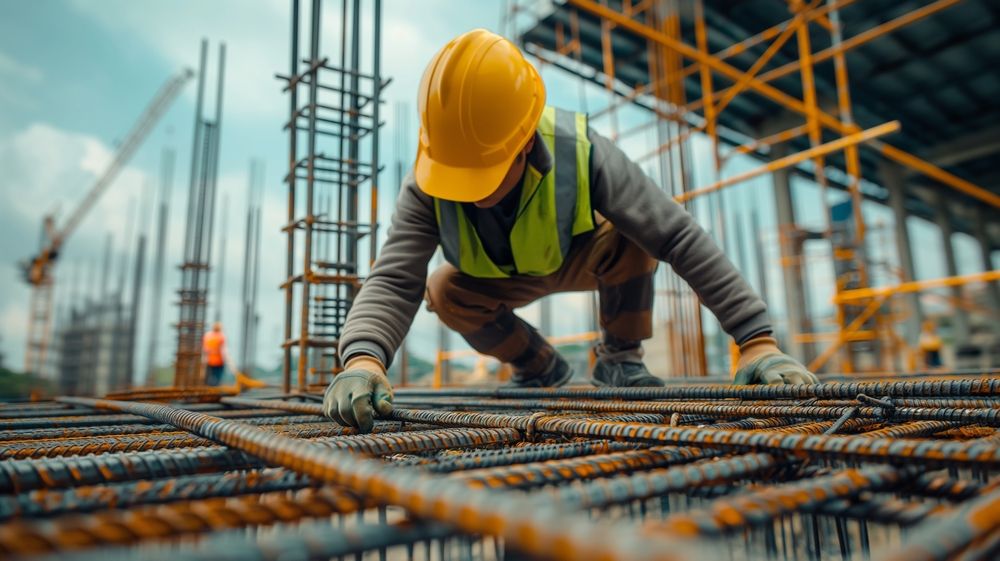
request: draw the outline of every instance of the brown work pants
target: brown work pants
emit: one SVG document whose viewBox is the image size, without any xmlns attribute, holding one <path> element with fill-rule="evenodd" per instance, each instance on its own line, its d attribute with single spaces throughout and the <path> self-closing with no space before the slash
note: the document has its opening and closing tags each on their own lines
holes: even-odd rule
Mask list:
<svg viewBox="0 0 1000 561">
<path fill-rule="evenodd" d="M 535 329 L 512 312 L 547 295 L 562 292 L 598 290 L 600 303 L 600 321 L 603 337 L 599 352 L 603 349 L 610 354 L 620 351 L 633 354 L 641 353 L 639 342 L 652 336 L 653 274 L 658 262 L 615 229 L 610 222 L 604 222 L 590 236 L 577 236 L 561 268 L 553 274 L 543 277 L 519 275 L 501 279 L 477 278 L 464 274 L 449 263 L 439 267 L 428 279 L 426 295 L 428 309 L 436 313 L 445 325 L 462 335 L 474 349 L 529 372 L 539 372 L 549 364 L 554 350 Z"/>
</svg>

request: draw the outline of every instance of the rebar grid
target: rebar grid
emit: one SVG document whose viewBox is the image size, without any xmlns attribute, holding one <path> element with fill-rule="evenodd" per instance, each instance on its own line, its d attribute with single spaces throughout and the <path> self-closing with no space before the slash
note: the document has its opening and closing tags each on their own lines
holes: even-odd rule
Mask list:
<svg viewBox="0 0 1000 561">
<path fill-rule="evenodd" d="M 78 398 L 13 409 L 7 423 L 81 422 L 71 427 L 17 428 L 0 439 L 0 553 L 20 558 L 105 559 L 140 555 L 144 558 L 209 559 L 227 551 L 273 559 L 280 543 L 312 560 L 347 554 L 383 559 L 807 559 L 814 560 L 895 559 L 990 559 L 997 551 L 1000 442 L 990 437 L 1000 382 L 989 378 L 935 382 L 859 383 L 790 387 L 671 386 L 657 389 L 612 389 L 399 391 L 391 418 L 378 420 L 373 434 L 361 435 L 323 419 L 319 402 L 291 400 L 287 396 L 223 397 L 218 404 L 176 405 Z"/>
</svg>

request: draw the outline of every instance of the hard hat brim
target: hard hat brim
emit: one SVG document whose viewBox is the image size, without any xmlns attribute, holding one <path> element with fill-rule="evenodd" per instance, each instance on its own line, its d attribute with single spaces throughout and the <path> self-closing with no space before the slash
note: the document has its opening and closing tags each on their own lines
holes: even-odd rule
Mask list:
<svg viewBox="0 0 1000 561">
<path fill-rule="evenodd" d="M 511 156 L 510 160 L 486 167 L 460 167 L 447 165 L 432 159 L 421 146 L 418 152 L 414 168 L 414 174 L 417 185 L 425 194 L 440 199 L 457 202 L 475 202 L 485 199 L 495 192 L 506 175 L 518 153 Z"/>
</svg>

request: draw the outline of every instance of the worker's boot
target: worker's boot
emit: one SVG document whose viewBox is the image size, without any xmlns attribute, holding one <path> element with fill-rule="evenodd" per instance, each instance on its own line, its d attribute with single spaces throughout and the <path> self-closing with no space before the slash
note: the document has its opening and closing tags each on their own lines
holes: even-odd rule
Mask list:
<svg viewBox="0 0 1000 561">
<path fill-rule="evenodd" d="M 637 342 L 629 342 L 616 345 L 605 343 L 598 346 L 596 352 L 598 359 L 592 372 L 592 383 L 596 386 L 625 387 L 660 387 L 665 385 L 664 381 L 651 373 L 642 361 L 642 351 L 641 344 Z"/>
<path fill-rule="evenodd" d="M 540 373 L 520 369 L 516 369 L 504 387 L 515 388 L 532 388 L 559 387 L 564 385 L 573 377 L 573 370 L 562 356 L 558 352 L 554 352 L 552 358 L 546 368 Z"/>
<path fill-rule="evenodd" d="M 650 373 L 646 366 L 641 362 L 625 362 L 613 363 L 606 361 L 598 361 L 594 367 L 592 383 L 596 386 L 629 387 L 661 387 L 665 385 L 664 381 Z"/>
</svg>

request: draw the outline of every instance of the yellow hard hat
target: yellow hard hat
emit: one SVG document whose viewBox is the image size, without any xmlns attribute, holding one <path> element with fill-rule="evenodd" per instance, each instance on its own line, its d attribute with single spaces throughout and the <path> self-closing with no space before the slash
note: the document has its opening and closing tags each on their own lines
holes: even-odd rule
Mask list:
<svg viewBox="0 0 1000 561">
<path fill-rule="evenodd" d="M 514 44 L 503 37 L 483 29 L 477 29 L 462 34 L 445 45 L 434 57 L 424 72 L 419 88 L 418 105 L 421 119 L 418 149 L 414 172 L 417 184 L 426 194 L 442 199 L 461 202 L 474 202 L 486 198 L 498 188 L 516 156 L 532 136 L 540 119 L 545 104 L 545 88 L 537 71 Z"/>
</svg>

